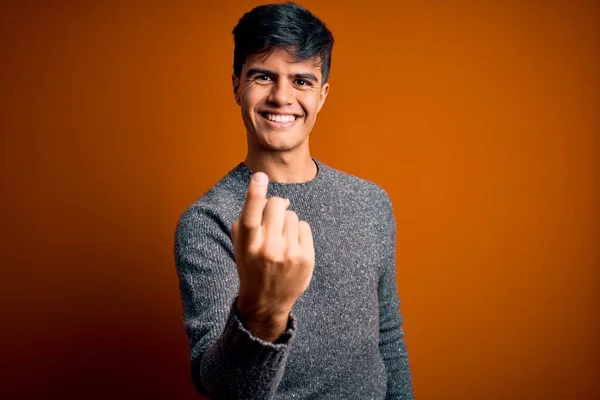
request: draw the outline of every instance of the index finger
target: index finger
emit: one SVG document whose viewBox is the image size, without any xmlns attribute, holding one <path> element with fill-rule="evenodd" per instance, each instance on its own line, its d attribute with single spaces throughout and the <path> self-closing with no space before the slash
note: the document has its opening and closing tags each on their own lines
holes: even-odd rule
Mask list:
<svg viewBox="0 0 600 400">
<path fill-rule="evenodd" d="M 245 203 L 242 210 L 240 218 L 240 227 L 244 233 L 244 235 L 248 235 L 252 236 L 261 227 L 263 211 L 266 203 L 266 198 L 269 180 L 267 174 L 263 172 L 257 172 L 253 174 L 248 187 Z"/>
</svg>

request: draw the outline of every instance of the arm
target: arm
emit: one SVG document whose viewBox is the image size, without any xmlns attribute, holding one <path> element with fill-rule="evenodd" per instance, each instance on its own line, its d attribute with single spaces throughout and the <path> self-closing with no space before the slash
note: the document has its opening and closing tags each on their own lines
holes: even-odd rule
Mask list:
<svg viewBox="0 0 600 400">
<path fill-rule="evenodd" d="M 379 347 L 386 369 L 388 382 L 386 400 L 414 399 L 410 367 L 404 337 L 404 332 L 402 328 L 403 318 L 399 311 L 400 303 L 396 280 L 395 250 L 396 246 L 396 230 L 395 219 L 391 202 L 386 193 L 385 214 L 386 219 L 383 224 L 386 228 L 384 243 L 386 243 L 386 255 L 381 266 L 378 290 L 378 295 L 380 311 L 380 342 Z"/>
<path fill-rule="evenodd" d="M 252 335 L 241 322 L 237 307 L 237 297 L 239 289 L 239 281 L 230 234 L 220 219 L 210 211 L 195 207 L 187 210 L 180 218 L 175 235 L 175 257 L 183 306 L 184 327 L 189 338 L 192 381 L 201 394 L 217 399 L 267 399 L 273 396 L 282 377 L 289 351 L 289 345 L 295 334 L 295 318 L 290 315 L 285 331 L 276 341 L 267 342 Z"/>
</svg>

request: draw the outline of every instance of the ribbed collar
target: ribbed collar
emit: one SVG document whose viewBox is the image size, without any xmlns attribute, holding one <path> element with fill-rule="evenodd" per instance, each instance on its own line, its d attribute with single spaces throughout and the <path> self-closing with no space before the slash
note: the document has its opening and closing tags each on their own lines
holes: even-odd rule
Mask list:
<svg viewBox="0 0 600 400">
<path fill-rule="evenodd" d="M 284 183 L 269 181 L 268 195 L 272 195 L 284 197 L 294 194 L 306 194 L 312 192 L 314 188 L 320 186 L 326 180 L 330 170 L 327 166 L 317 159 L 313 157 L 312 159 L 315 163 L 317 167 L 317 175 L 310 181 L 299 183 Z M 241 180 L 245 187 L 247 187 L 250 181 L 253 172 L 244 162 L 240 162 L 231 172 L 232 176 L 237 180 Z"/>
</svg>

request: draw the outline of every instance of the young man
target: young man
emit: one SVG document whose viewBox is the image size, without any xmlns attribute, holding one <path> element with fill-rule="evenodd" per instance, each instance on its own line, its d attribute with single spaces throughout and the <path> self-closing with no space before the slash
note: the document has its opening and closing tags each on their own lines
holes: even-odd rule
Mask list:
<svg viewBox="0 0 600 400">
<path fill-rule="evenodd" d="M 233 31 L 235 41 L 233 89 L 247 132 L 248 156 L 182 214 L 175 235 L 175 254 L 184 311 L 184 324 L 190 343 L 192 380 L 200 393 L 214 399 L 413 399 L 412 387 L 395 276 L 395 251 L 396 231 L 393 209 L 387 193 L 376 184 L 337 170 L 310 156 L 309 135 L 329 91 L 328 79 L 333 37 L 323 23 L 304 8 L 290 3 L 259 6 L 243 16 Z"/>
</svg>

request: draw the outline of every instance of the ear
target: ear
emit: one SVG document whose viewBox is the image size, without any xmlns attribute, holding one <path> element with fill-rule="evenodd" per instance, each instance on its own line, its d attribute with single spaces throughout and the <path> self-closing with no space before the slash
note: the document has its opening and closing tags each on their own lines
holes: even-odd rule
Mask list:
<svg viewBox="0 0 600 400">
<path fill-rule="evenodd" d="M 329 87 L 330 87 L 329 83 L 327 83 L 323 85 L 320 90 L 320 98 L 317 112 L 321 112 L 320 111 L 327 97 L 329 91 Z"/>
<path fill-rule="evenodd" d="M 240 82 L 239 78 L 234 75 L 236 74 L 232 74 L 232 83 L 234 95 L 235 100 L 238 105 L 241 105 L 240 98 L 238 92 Z"/>
</svg>

